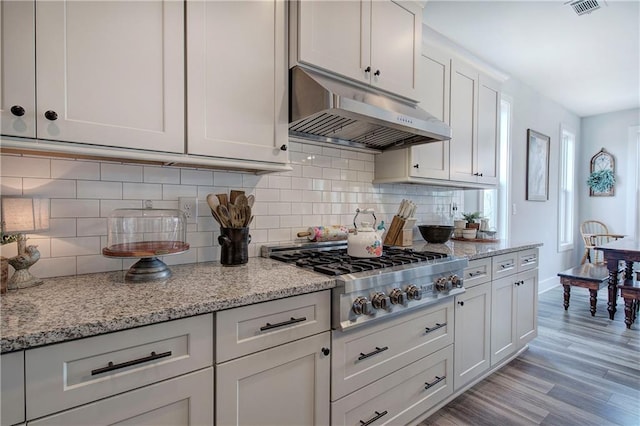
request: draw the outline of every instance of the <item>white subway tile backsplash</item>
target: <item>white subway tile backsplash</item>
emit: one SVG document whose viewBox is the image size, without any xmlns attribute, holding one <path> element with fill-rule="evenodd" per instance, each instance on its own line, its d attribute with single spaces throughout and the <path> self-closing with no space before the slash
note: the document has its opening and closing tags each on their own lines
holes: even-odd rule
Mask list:
<svg viewBox="0 0 640 426">
<path fill-rule="evenodd" d="M 48 198 L 76 198 L 76 180 L 56 179 L 23 178 L 23 195 L 45 196 Z"/>
<path fill-rule="evenodd" d="M 375 154 L 344 149 L 333 146 L 290 142 L 289 149 L 292 171 L 259 175 L 248 173 L 165 166 L 142 166 L 108 162 L 2 155 L 0 172 L 2 194 L 38 193 L 51 199 L 51 229 L 39 235 L 30 236 L 30 243 L 38 244 L 42 258 L 32 269 L 43 277 L 127 269 L 138 259 L 109 259 L 100 254 L 107 241 L 107 216 L 116 208 L 142 208 L 144 200 L 152 200 L 154 208 L 178 208 L 178 197 L 198 197 L 197 224 L 188 224 L 187 229 L 191 249 L 186 253 L 162 258 L 167 264 L 219 261 L 220 248 L 217 239 L 220 227 L 211 215 L 206 199 L 207 194 L 228 193 L 230 189 L 240 189 L 256 196 L 253 212 L 254 220 L 250 227 L 252 241 L 249 246 L 249 256 L 260 255 L 260 245 L 308 241 L 295 235 L 309 227 L 327 224 L 351 224 L 357 207 L 374 209 L 379 222 L 383 220 L 389 224 L 402 199 L 409 198 L 418 204 L 418 218 L 422 221 L 440 218 L 454 200 L 462 210 L 464 197 L 462 191 L 413 185 L 372 184 Z M 0 254 L 15 256 L 15 243 L 0 247 Z"/>
<path fill-rule="evenodd" d="M 180 183 L 183 185 L 213 185 L 213 172 L 211 171 L 200 170 L 182 169 L 181 172 L 181 178 Z"/>
<path fill-rule="evenodd" d="M 22 195 L 22 183 L 23 179 L 18 177 L 0 177 L 0 194 L 5 195 Z"/>
<path fill-rule="evenodd" d="M 101 236 L 107 234 L 107 218 L 78 218 L 76 224 L 78 237 L 87 236 Z"/>
<path fill-rule="evenodd" d="M 123 182 L 91 181 L 86 181 L 82 180 L 77 182 L 77 199 L 121 199 L 122 197 Z"/>
<path fill-rule="evenodd" d="M 153 167 L 145 166 L 143 169 L 143 181 L 147 183 L 155 183 L 178 184 L 180 183 L 180 168 L 164 167 Z"/>
<path fill-rule="evenodd" d="M 100 200 L 84 200 L 62 199 L 50 199 L 50 213 L 52 218 L 61 218 L 68 217 L 66 218 L 87 217 L 96 217 L 100 216 Z"/>
<path fill-rule="evenodd" d="M 11 177 L 36 178 L 51 178 L 50 163 L 50 159 L 46 158 L 40 158 L 3 154 L 0 158 L 0 172 L 2 176 Z"/>
<path fill-rule="evenodd" d="M 126 182 L 122 184 L 122 199 L 147 200 L 162 200 L 163 196 L 163 185 L 152 183 L 130 183 Z"/>
<path fill-rule="evenodd" d="M 93 237 L 60 238 L 51 238 L 51 256 L 56 257 L 79 256 L 84 255 L 101 254 L 100 237 L 91 236 Z"/>
<path fill-rule="evenodd" d="M 100 255 L 85 255 L 81 256 L 77 256 L 77 274 L 82 274 L 99 272 L 118 271 L 123 270 L 123 263 L 122 259 L 114 258 L 110 258 Z"/>
<path fill-rule="evenodd" d="M 107 163 L 101 163 L 101 180 L 108 181 L 135 182 L 143 182 L 143 166 L 133 165 L 127 165 Z"/>
<path fill-rule="evenodd" d="M 50 238 L 59 237 L 76 237 L 76 222 L 81 219 L 71 218 L 51 218 L 49 222 L 49 230 L 43 232 L 38 235 L 45 236 Z"/>
<path fill-rule="evenodd" d="M 95 180 L 100 180 L 100 162 L 90 161 L 51 159 L 51 178 L 60 179 L 72 179 Z"/>
</svg>

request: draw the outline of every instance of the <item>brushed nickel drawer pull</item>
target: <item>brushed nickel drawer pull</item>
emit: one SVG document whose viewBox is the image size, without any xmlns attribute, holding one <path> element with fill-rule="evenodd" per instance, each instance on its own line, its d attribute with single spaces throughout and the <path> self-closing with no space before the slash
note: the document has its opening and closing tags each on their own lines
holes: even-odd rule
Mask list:
<svg viewBox="0 0 640 426">
<path fill-rule="evenodd" d="M 429 333 L 434 331 L 447 325 L 446 321 L 445 323 L 435 323 L 437 324 L 433 327 L 426 327 L 425 329 L 426 333 Z"/>
<path fill-rule="evenodd" d="M 278 323 L 273 324 L 269 323 L 266 323 L 266 325 L 261 327 L 259 331 L 264 331 L 293 324 L 301 322 L 306 321 L 306 317 L 297 318 L 291 317 L 291 319 L 287 321 L 285 321 Z"/>
<path fill-rule="evenodd" d="M 438 383 L 446 379 L 446 376 L 438 377 L 440 376 L 435 376 L 435 380 L 433 382 L 429 383 L 430 382 L 425 382 L 425 390 L 430 388 L 434 386 Z"/>
<path fill-rule="evenodd" d="M 360 420 L 361 426 L 367 426 L 371 424 L 381 418 L 387 414 L 388 414 L 388 411 L 386 410 L 382 412 L 375 411 L 376 416 L 371 419 L 367 421 Z"/>
<path fill-rule="evenodd" d="M 360 355 L 358 358 L 358 360 L 362 360 L 385 351 L 389 349 L 388 346 L 387 346 L 380 348 L 381 347 L 376 347 L 374 351 L 371 352 L 366 354 L 362 353 L 360 353 Z"/>
<path fill-rule="evenodd" d="M 119 364 L 115 364 L 110 361 L 106 367 L 96 369 L 91 371 L 92 376 L 119 369 L 139 364 L 158 359 L 171 356 L 173 352 L 168 351 L 158 354 L 153 352 L 148 356 L 133 360 L 124 362 Z"/>
</svg>

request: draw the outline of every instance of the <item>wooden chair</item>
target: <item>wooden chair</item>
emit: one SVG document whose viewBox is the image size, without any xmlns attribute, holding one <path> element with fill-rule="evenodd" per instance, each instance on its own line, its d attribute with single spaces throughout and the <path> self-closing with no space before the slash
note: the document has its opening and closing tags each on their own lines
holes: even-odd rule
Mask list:
<svg viewBox="0 0 640 426">
<path fill-rule="evenodd" d="M 581 260 L 581 264 L 584 264 L 587 260 L 591 263 L 605 263 L 601 252 L 597 250 L 592 250 L 596 247 L 624 237 L 623 235 L 617 234 L 611 234 L 605 224 L 599 221 L 593 220 L 588 220 L 581 224 L 580 230 L 585 247 L 585 252 Z"/>
</svg>

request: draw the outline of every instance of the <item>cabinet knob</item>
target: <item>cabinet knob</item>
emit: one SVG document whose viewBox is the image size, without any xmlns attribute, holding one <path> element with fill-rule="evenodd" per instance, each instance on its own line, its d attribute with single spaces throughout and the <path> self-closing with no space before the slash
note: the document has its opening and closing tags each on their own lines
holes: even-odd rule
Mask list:
<svg viewBox="0 0 640 426">
<path fill-rule="evenodd" d="M 20 117 L 24 115 L 25 114 L 25 110 L 22 106 L 18 105 L 15 105 L 10 108 L 11 113 L 15 116 Z"/>
<path fill-rule="evenodd" d="M 321 350 L 323 354 L 323 355 L 328 356 L 330 353 L 330 349 L 328 348 L 323 347 Z"/>
<path fill-rule="evenodd" d="M 281 145 L 280 150 L 285 151 L 287 151 L 288 148 L 286 144 L 282 144 L 284 145 Z"/>
<path fill-rule="evenodd" d="M 364 71 L 366 73 L 372 72 L 371 71 L 371 67 L 369 66 L 367 66 Z"/>
<path fill-rule="evenodd" d="M 459 301 L 457 302 L 460 306 L 464 306 L 464 301 Z"/>
<path fill-rule="evenodd" d="M 414 168 L 418 169 L 419 168 L 419 164 L 417 164 L 413 165 Z"/>
<path fill-rule="evenodd" d="M 57 120 L 58 116 L 58 115 L 55 111 L 49 110 L 44 113 L 45 118 L 51 121 L 53 121 Z"/>
<path fill-rule="evenodd" d="M 374 73 L 374 76 L 380 76 L 381 74 L 380 70 L 376 70 Z"/>
</svg>

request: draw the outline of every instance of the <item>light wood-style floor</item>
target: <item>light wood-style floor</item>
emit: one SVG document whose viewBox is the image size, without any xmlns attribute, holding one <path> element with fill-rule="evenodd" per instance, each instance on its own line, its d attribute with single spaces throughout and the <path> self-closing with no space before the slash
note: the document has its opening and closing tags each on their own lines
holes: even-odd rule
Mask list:
<svg viewBox="0 0 640 426">
<path fill-rule="evenodd" d="M 606 288 L 599 292 L 596 316 L 592 318 L 589 311 L 588 290 L 572 287 L 570 309 L 565 312 L 563 305 L 562 287 L 557 287 L 539 296 L 539 333 L 527 351 L 497 372 L 480 382 L 423 422 L 420 426 L 435 425 L 554 425 L 558 426 L 571 425 L 587 426 L 592 425 L 640 425 L 640 320 L 634 323 L 631 330 L 627 330 L 624 321 L 624 307 L 622 299 L 618 298 L 617 311 L 614 321 L 608 320 Z"/>
</svg>

